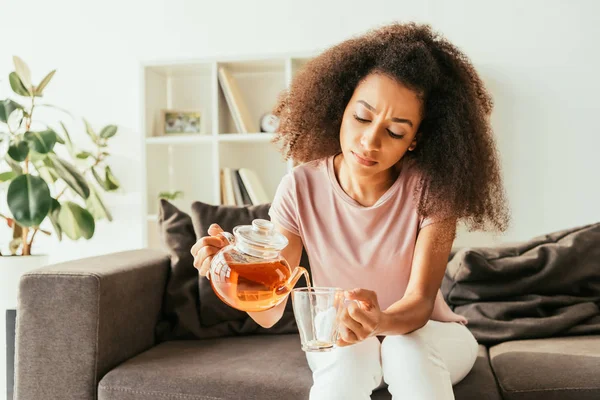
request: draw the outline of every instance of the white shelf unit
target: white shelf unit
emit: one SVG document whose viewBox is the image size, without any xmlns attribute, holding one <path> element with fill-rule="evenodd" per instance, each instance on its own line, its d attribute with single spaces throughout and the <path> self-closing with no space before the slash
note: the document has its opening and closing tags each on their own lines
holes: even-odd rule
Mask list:
<svg viewBox="0 0 600 400">
<path fill-rule="evenodd" d="M 142 153 L 144 190 L 142 202 L 143 217 L 145 221 L 143 241 L 146 247 L 156 248 L 161 246 L 158 230 L 158 196 L 161 191 L 175 192 L 179 190 L 185 193 L 183 197 L 173 201 L 176 206 L 189 214 L 193 200 L 213 204 L 221 204 L 220 172 L 222 168 L 249 168 L 256 171 L 268 195 L 272 198 L 281 179 L 294 165 L 291 161 L 286 162 L 271 142 L 273 133 L 238 133 L 218 79 L 218 68 L 224 66 L 229 70 L 239 87 L 241 95 L 258 127 L 261 116 L 271 111 L 280 92 L 288 87 L 296 73 L 316 53 L 298 53 L 272 56 L 143 63 L 141 72 L 142 112 L 141 122 L 143 131 Z M 203 134 L 163 134 L 159 132 L 162 109 L 200 111 Z"/>
</svg>

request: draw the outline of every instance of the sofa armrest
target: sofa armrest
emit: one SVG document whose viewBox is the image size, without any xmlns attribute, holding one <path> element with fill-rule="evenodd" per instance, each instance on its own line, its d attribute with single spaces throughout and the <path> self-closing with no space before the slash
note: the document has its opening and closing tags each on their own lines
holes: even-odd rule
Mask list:
<svg viewBox="0 0 600 400">
<path fill-rule="evenodd" d="M 115 253 L 52 265 L 33 271 L 22 276 L 19 288 L 16 335 L 15 384 L 15 398 L 21 400 L 58 399 L 65 400 L 79 400 L 96 399 L 98 381 L 110 370 L 125 360 L 146 350 L 155 344 L 155 328 L 160 319 L 162 302 L 169 269 L 169 258 L 165 252 L 145 249 Z"/>
</svg>

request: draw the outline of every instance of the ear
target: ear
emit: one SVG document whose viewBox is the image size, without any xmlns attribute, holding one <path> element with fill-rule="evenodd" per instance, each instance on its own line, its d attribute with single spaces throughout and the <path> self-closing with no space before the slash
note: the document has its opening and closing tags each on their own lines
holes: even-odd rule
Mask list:
<svg viewBox="0 0 600 400">
<path fill-rule="evenodd" d="M 411 143 L 409 147 L 408 148 L 409 151 L 413 151 L 416 147 L 417 143 L 417 141 L 415 138 Z"/>
</svg>

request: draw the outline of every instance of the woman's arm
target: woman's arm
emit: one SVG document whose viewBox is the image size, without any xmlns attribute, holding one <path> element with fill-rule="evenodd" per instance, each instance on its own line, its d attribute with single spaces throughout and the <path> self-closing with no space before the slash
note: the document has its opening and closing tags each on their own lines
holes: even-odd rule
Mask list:
<svg viewBox="0 0 600 400">
<path fill-rule="evenodd" d="M 287 246 L 282 250 L 281 254 L 287 261 L 292 269 L 299 265 L 302 253 L 303 245 L 300 236 L 293 233 L 274 223 L 276 229 L 287 238 L 289 242 Z M 260 325 L 265 328 L 269 328 L 276 324 L 281 318 L 289 297 L 288 295 L 285 300 L 277 306 L 269 310 L 258 312 L 248 312 L 251 318 Z"/>
<path fill-rule="evenodd" d="M 425 325 L 431 316 L 437 293 L 441 285 L 456 232 L 456 219 L 448 219 L 426 226 L 420 231 L 417 239 L 410 278 L 404 297 L 383 311 L 382 319 L 377 330 L 377 334 L 386 335 L 397 335 L 411 332 Z"/>
</svg>

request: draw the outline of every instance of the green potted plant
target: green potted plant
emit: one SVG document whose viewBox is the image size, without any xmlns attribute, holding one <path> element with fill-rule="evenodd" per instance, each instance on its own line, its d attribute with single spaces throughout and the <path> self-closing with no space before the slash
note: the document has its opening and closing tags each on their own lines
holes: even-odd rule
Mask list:
<svg viewBox="0 0 600 400">
<path fill-rule="evenodd" d="M 38 107 L 57 107 L 39 103 L 56 70 L 51 71 L 36 86 L 32 82 L 30 70 L 24 61 L 13 56 L 15 70 L 9 74 L 10 86 L 16 97 L 0 100 L 0 229 L 8 229 L 12 231 L 9 235 L 8 251 L 0 254 L 0 281 L 8 265 L 44 263 L 18 260 L 32 259 L 32 247 L 37 234 L 51 235 L 50 226 L 60 242 L 65 236 L 72 240 L 89 239 L 94 235 L 96 221 L 102 219 L 113 220 L 102 199 L 101 192 L 118 190 L 119 184 L 106 161 L 109 155 L 108 142 L 117 132 L 116 125 L 107 125 L 97 132 L 84 118 L 80 123 L 91 141 L 92 149 L 84 149 L 74 144 L 65 123 L 61 120 L 56 127 L 38 119 Z"/>
</svg>

